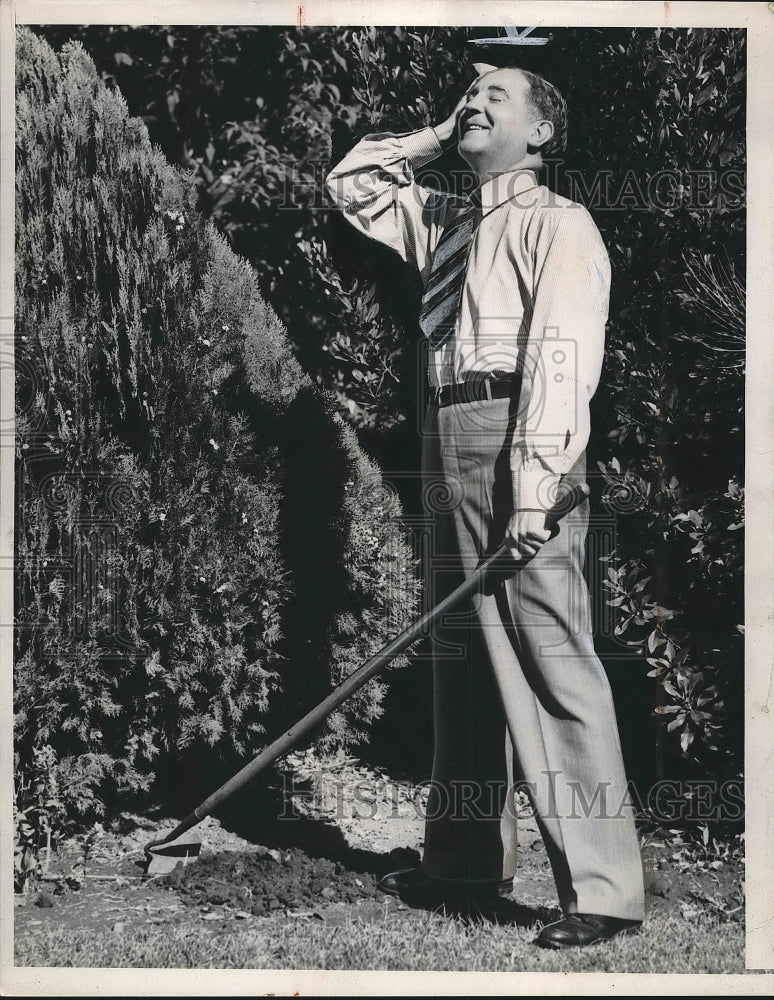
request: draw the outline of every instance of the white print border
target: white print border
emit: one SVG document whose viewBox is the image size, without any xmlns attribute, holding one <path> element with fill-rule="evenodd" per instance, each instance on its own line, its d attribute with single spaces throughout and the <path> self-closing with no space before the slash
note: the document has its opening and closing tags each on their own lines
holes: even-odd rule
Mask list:
<svg viewBox="0 0 774 1000">
<path fill-rule="evenodd" d="M 773 642 L 774 548 L 772 541 L 774 479 L 774 399 L 770 389 L 774 372 L 774 304 L 770 280 L 770 262 L 774 257 L 774 215 L 770 185 L 774 139 L 774 13 L 770 4 L 743 2 L 644 2 L 610 3 L 599 0 L 487 0 L 426 0 L 421 12 L 423 25 L 446 24 L 474 27 L 499 23 L 542 26 L 703 27 L 735 26 L 748 28 L 748 327 L 746 481 L 748 528 L 746 535 L 746 613 L 747 969 L 774 969 L 774 785 L 770 768 L 774 755 Z M 481 973 L 397 973 L 246 970 L 15 969 L 12 965 L 12 919 L 4 919 L 0 943 L 0 990 L 18 995 L 228 995 L 239 994 L 364 995 L 598 995 L 605 992 L 635 995 L 770 995 L 774 979 L 771 975 L 662 975 Z M 0 0 L 0 335 L 12 337 L 13 283 L 13 96 L 15 24 L 57 23 L 365 25 L 414 23 L 418 9 L 412 0 L 309 0 L 303 3 L 277 0 L 83 0 Z M 0 913 L 9 917 L 13 911 L 12 865 L 7 863 L 11 843 L 12 755 L 11 630 L 0 630 L 0 661 L 5 688 L 0 702 L 2 811 L 0 833 L 5 852 L 0 878 Z M 13 557 L 13 450 L 0 448 L 0 558 Z M 0 420 L 13 419 L 13 368 L 0 370 Z M 7 621 L 13 593 L 0 583 L 0 612 Z"/>
</svg>

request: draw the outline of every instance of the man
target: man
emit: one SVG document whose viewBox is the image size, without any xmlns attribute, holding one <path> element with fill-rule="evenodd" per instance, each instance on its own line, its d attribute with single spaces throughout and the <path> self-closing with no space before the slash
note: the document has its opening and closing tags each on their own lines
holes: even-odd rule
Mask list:
<svg viewBox="0 0 774 1000">
<path fill-rule="evenodd" d="M 486 66 L 444 123 L 403 135 L 369 134 L 331 171 L 325 183 L 332 198 L 355 228 L 392 248 L 421 273 L 425 286 L 420 314 L 430 396 L 423 433 L 423 476 L 433 522 L 432 555 L 427 567 L 427 585 L 434 604 L 505 537 L 514 557 L 530 561 L 510 578 L 501 580 L 433 636 L 435 751 L 422 865 L 383 878 L 381 889 L 412 899 L 491 901 L 513 884 L 516 842 L 513 800 L 505 793 L 514 777 L 527 792 L 550 860 L 564 917 L 541 931 L 536 943 L 553 948 L 587 945 L 639 927 L 643 917 L 642 871 L 609 685 L 592 643 L 588 594 L 582 572 L 589 503 L 569 514 L 552 536 L 544 523 L 561 479 L 569 485 L 584 478 L 590 402 L 601 373 L 609 292 L 609 261 L 589 212 L 538 184 L 536 174 L 545 157 L 565 148 L 566 107 L 558 91 L 539 76 L 516 69 Z M 480 184 L 467 200 L 417 185 L 413 174 L 455 141 Z M 434 502 L 438 484 L 446 491 Z"/>
</svg>

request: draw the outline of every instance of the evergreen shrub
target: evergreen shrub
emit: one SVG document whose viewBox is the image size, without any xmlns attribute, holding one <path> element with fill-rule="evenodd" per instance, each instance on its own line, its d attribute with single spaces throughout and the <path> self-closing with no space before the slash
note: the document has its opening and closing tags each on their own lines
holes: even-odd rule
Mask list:
<svg viewBox="0 0 774 1000">
<path fill-rule="evenodd" d="M 80 43 L 67 44 L 57 53 L 27 28 L 17 35 L 16 335 L 17 339 L 15 729 L 19 789 L 45 749 L 69 818 L 108 813 L 138 793 L 148 794 L 168 766 L 198 752 L 228 763 L 255 753 L 400 628 L 415 610 L 417 585 L 398 503 L 337 413 L 335 398 L 319 390 L 294 359 L 282 323 L 259 294 L 254 272 L 198 212 L 192 178 L 167 163 L 117 91 L 106 87 Z M 379 713 L 385 685 L 375 681 L 342 708 L 319 737 L 327 748 L 357 745 Z"/>
</svg>

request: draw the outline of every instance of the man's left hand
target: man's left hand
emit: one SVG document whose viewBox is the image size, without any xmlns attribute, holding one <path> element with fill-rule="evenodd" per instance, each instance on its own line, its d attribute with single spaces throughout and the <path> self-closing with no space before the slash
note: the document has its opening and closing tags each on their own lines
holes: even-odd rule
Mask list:
<svg viewBox="0 0 774 1000">
<path fill-rule="evenodd" d="M 509 519 L 505 541 L 514 559 L 520 560 L 533 558 L 551 536 L 551 532 L 546 526 L 546 512 L 542 510 L 523 509 L 514 511 Z"/>
</svg>

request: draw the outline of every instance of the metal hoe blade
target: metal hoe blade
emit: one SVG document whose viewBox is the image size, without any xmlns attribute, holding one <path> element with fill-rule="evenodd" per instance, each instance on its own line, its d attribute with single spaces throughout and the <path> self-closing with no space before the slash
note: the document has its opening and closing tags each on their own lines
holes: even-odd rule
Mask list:
<svg viewBox="0 0 774 1000">
<path fill-rule="evenodd" d="M 180 863 L 184 866 L 197 860 L 201 850 L 202 842 L 201 835 L 187 832 L 171 840 L 161 840 L 147 845 L 145 849 L 146 861 L 146 869 L 145 874 L 149 876 L 170 874 Z"/>
</svg>

